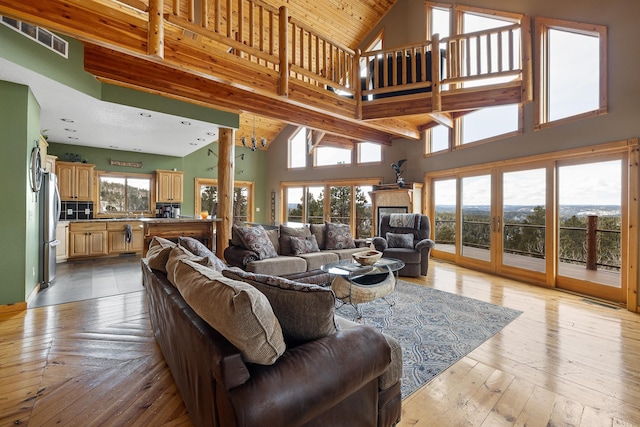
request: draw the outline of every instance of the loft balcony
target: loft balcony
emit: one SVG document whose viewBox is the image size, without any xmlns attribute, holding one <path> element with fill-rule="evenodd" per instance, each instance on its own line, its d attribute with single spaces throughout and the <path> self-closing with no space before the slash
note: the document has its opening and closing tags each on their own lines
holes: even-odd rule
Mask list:
<svg viewBox="0 0 640 427">
<path fill-rule="evenodd" d="M 0 0 L 0 13 L 74 37 L 85 43 L 85 69 L 103 81 L 161 94 L 229 111 L 244 111 L 356 140 L 364 140 L 389 144 L 392 137 L 420 138 L 426 116 L 435 122 L 451 125 L 455 113 L 491 106 L 529 102 L 532 98 L 530 21 L 526 17 L 522 22 L 501 28 L 441 38 L 435 33 L 430 41 L 372 52 L 353 51 L 316 33 L 282 7 L 276 9 L 261 0 L 171 0 L 82 0 L 14 1 Z"/>
</svg>

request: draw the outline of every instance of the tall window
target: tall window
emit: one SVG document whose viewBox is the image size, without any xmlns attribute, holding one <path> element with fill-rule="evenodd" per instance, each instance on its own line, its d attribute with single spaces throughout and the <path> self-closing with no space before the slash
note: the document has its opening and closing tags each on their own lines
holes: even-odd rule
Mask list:
<svg viewBox="0 0 640 427">
<path fill-rule="evenodd" d="M 446 150 L 449 148 L 450 140 L 450 134 L 451 129 L 443 125 L 437 125 L 425 131 L 425 153 L 433 153 Z"/>
<path fill-rule="evenodd" d="M 289 168 L 302 168 L 306 167 L 306 127 L 301 127 L 289 140 L 289 153 L 288 164 Z"/>
<path fill-rule="evenodd" d="M 607 106 L 606 79 L 606 40 L 607 32 L 604 26 L 577 23 L 544 18 L 536 18 L 536 47 L 541 56 L 536 85 L 537 92 L 535 97 L 537 103 L 535 127 L 539 129 L 548 123 L 561 121 L 573 117 L 592 116 L 606 112 Z"/>
<path fill-rule="evenodd" d="M 99 209 L 99 213 L 104 214 L 115 214 L 132 212 L 151 213 L 150 199 L 152 178 L 150 175 L 140 174 L 126 174 L 100 173 L 98 181 L 100 198 Z"/>
<path fill-rule="evenodd" d="M 325 220 L 349 225 L 352 231 L 352 235 L 357 238 L 364 238 L 371 237 L 372 221 L 372 206 L 369 193 L 373 188 L 373 184 L 377 183 L 378 179 L 369 179 L 356 182 L 347 182 L 343 181 L 318 183 L 311 182 L 303 185 L 299 183 L 283 184 L 283 190 L 286 216 L 283 221 L 310 224 L 322 224 Z M 325 195 L 329 196 L 328 201 Z"/>
</svg>

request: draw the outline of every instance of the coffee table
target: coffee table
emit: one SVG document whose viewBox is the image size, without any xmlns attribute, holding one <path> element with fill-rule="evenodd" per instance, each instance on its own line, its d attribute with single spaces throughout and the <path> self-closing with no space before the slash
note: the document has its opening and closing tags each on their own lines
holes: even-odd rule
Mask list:
<svg viewBox="0 0 640 427">
<path fill-rule="evenodd" d="M 404 267 L 404 262 L 400 260 L 391 258 L 382 258 L 373 265 L 363 266 L 349 259 L 341 260 L 322 265 L 321 269 L 334 277 L 331 286 L 338 300 L 343 304 L 349 304 L 356 310 L 357 318 L 362 318 L 362 313 L 358 305 L 380 298 L 384 298 L 391 306 L 394 302 L 386 298 L 395 288 L 397 271 Z"/>
</svg>

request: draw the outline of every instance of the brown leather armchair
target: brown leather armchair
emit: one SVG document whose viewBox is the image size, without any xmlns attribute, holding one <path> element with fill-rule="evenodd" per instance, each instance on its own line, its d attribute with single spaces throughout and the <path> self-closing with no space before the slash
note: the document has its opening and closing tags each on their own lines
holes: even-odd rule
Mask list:
<svg viewBox="0 0 640 427">
<path fill-rule="evenodd" d="M 413 227 L 395 227 L 390 224 L 391 215 L 383 215 L 380 220 L 378 231 L 378 236 L 373 238 L 373 243 L 377 251 L 383 252 L 383 257 L 395 258 L 401 260 L 405 263 L 405 267 L 397 272 L 401 276 L 415 277 L 427 275 L 430 252 L 435 245 L 434 241 L 430 239 L 430 221 L 428 216 L 423 215 L 419 215 Z M 404 237 L 409 234 L 414 235 L 403 248 L 399 245 L 391 244 L 387 239 L 387 232 Z"/>
</svg>

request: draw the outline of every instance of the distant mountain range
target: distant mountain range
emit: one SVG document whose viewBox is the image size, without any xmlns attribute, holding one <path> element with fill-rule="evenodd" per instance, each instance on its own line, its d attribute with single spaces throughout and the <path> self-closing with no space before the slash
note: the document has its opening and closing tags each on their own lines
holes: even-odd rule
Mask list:
<svg viewBox="0 0 640 427">
<path fill-rule="evenodd" d="M 590 215 L 607 216 L 621 216 L 621 206 L 611 205 L 561 205 L 559 208 L 561 218 L 569 218 L 575 215 L 577 217 L 585 217 Z M 516 205 L 507 205 L 504 209 L 504 216 L 510 219 L 522 220 L 532 213 L 533 213 L 536 206 Z M 490 215 L 490 207 L 485 205 L 473 205 L 469 206 L 465 206 L 465 211 L 470 214 L 475 215 Z M 435 211 L 449 213 L 455 213 L 455 205 L 437 205 Z"/>
</svg>

